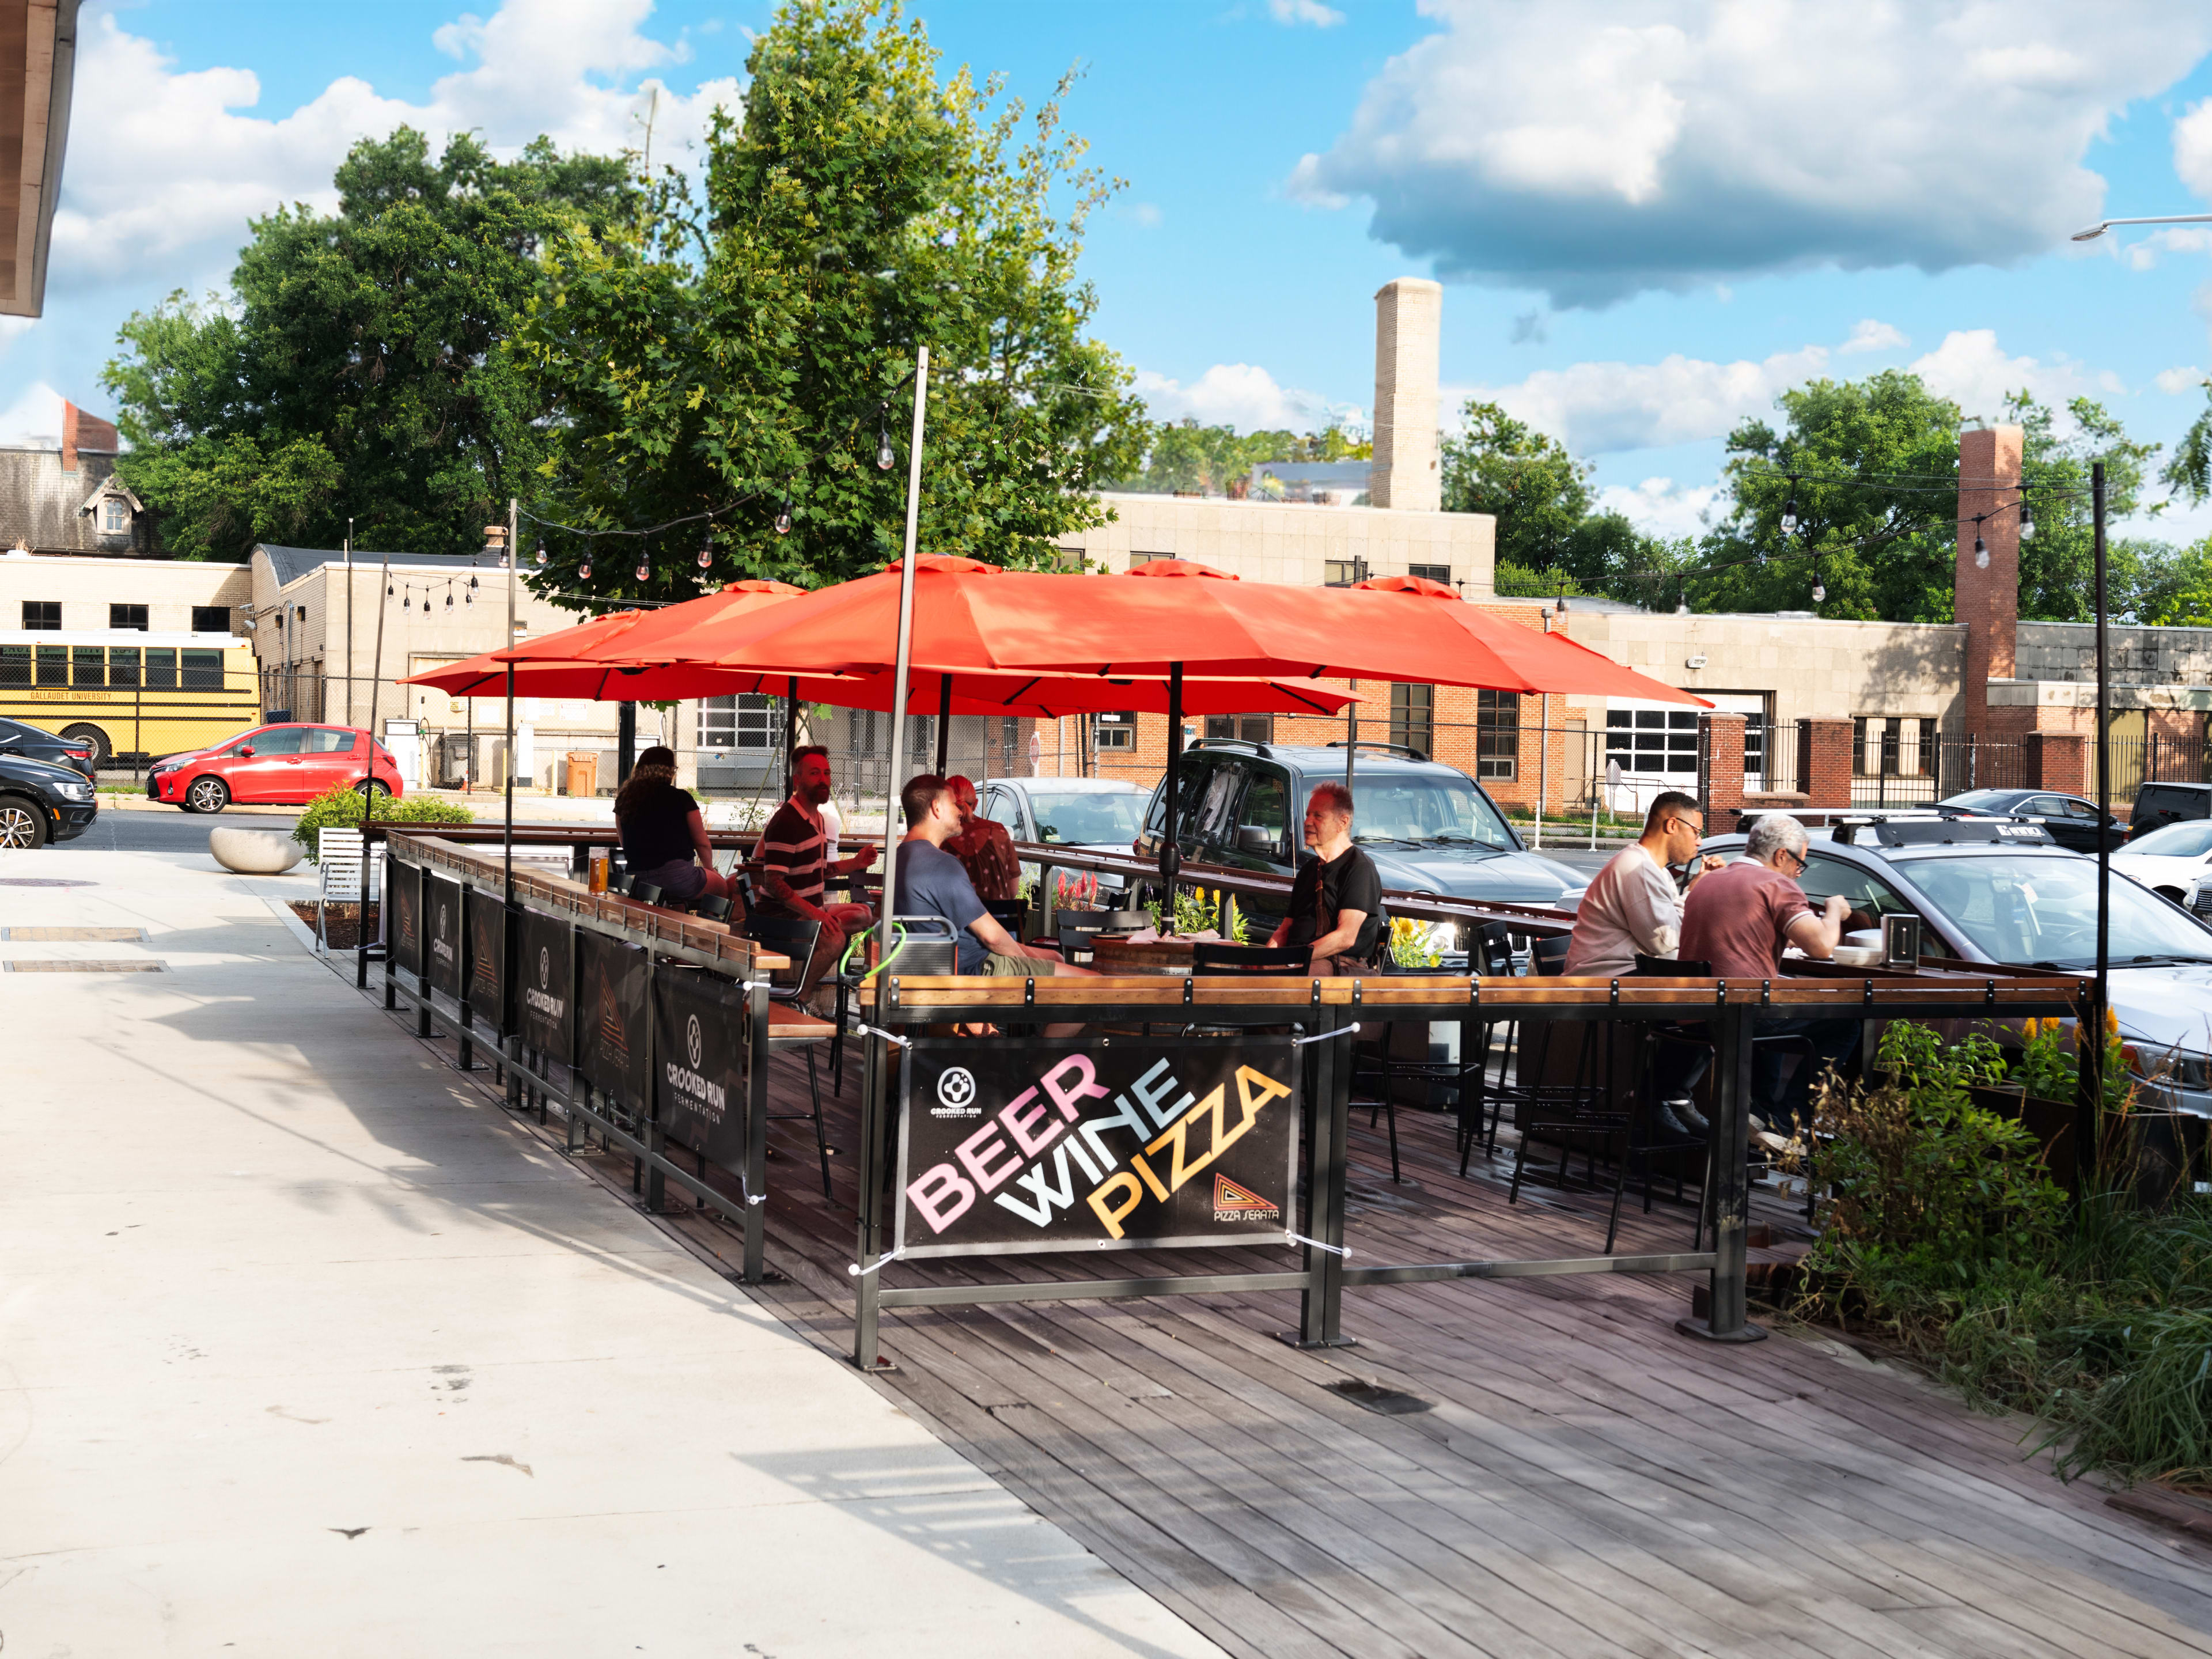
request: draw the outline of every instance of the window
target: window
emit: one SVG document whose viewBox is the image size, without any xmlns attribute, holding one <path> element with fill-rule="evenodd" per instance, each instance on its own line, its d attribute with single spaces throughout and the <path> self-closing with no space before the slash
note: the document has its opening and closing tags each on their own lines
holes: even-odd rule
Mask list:
<svg viewBox="0 0 2212 1659">
<path fill-rule="evenodd" d="M 1099 750 L 1133 750 L 1135 745 L 1137 714 L 1133 711 L 1097 714 L 1094 720 L 1095 746 Z"/>
<path fill-rule="evenodd" d="M 81 688 L 105 688 L 107 683 L 105 647 L 76 647 L 72 648 L 72 684 Z"/>
<path fill-rule="evenodd" d="M 111 534 L 126 533 L 131 526 L 131 517 L 128 501 L 118 496 L 109 495 L 103 501 L 103 532 Z"/>
<path fill-rule="evenodd" d="M 149 690 L 174 690 L 177 684 L 176 651 L 170 648 L 148 648 L 144 653 L 144 687 Z"/>
<path fill-rule="evenodd" d="M 1477 694 L 1476 772 L 1477 779 L 1513 780 L 1516 778 L 1519 744 L 1519 695 L 1515 693 L 1480 690 Z"/>
<path fill-rule="evenodd" d="M 112 688 L 137 688 L 140 684 L 141 652 L 136 647 L 115 647 L 109 650 L 109 683 Z"/>
<path fill-rule="evenodd" d="M 319 726 L 308 728 L 300 752 L 309 754 L 351 753 L 356 746 L 356 733 L 346 729 Z"/>
<path fill-rule="evenodd" d="M 222 653 L 218 650 L 186 648 L 182 651 L 182 690 L 222 690 L 224 685 Z"/>
<path fill-rule="evenodd" d="M 1212 739 L 1239 740 L 1260 744 L 1271 743 L 1273 715 L 1268 714 L 1226 714 L 1206 716 L 1205 736 Z"/>
<path fill-rule="evenodd" d="M 1286 860 L 1290 854 L 1287 782 L 1283 775 L 1269 769 L 1255 766 L 1239 813 L 1239 842 L 1244 839 L 1246 831 L 1258 830 L 1265 835 L 1269 844 L 1266 850 L 1249 849 L 1249 854 L 1279 860 Z"/>
<path fill-rule="evenodd" d="M 765 750 L 775 747 L 778 700 L 764 695 L 744 694 L 737 696 L 702 699 L 698 718 L 697 746 L 703 750 Z"/>
<path fill-rule="evenodd" d="M 1619 763 L 1625 778 L 1672 782 L 1679 779 L 1696 779 L 1698 746 L 1698 717 L 1695 712 L 1644 708 L 1609 708 L 1607 716 L 1606 757 L 1608 763 Z"/>
<path fill-rule="evenodd" d="M 1425 579 L 1449 586 L 1452 580 L 1449 565 L 1409 563 L 1407 573 L 1413 577 Z"/>
<path fill-rule="evenodd" d="M 246 740 L 258 757 L 289 756 L 301 753 L 307 729 L 298 726 L 278 726 L 265 728 L 253 734 Z"/>
<path fill-rule="evenodd" d="M 1854 911 L 1870 920 L 1877 927 L 1884 915 L 1917 912 L 1882 880 L 1853 865 L 1815 853 L 1799 878 L 1799 884 L 1816 905 L 1832 895 L 1841 895 Z"/>
<path fill-rule="evenodd" d="M 149 627 L 148 607 L 144 605 L 112 604 L 108 606 L 109 617 L 108 626 L 111 629 L 147 631 Z"/>
<path fill-rule="evenodd" d="M 1242 791 L 1246 772 L 1241 763 L 1216 766 L 1206 783 L 1187 830 L 1203 844 L 1233 843 L 1234 819 L 1231 816 Z"/>
<path fill-rule="evenodd" d="M 58 601 L 26 601 L 21 602 L 21 628 L 27 631 L 58 631 L 62 629 L 61 604 Z"/>
<path fill-rule="evenodd" d="M 1854 719 L 1854 774 L 1862 776 L 1934 776 L 1937 769 L 1939 738 L 1936 720 L 1861 716 Z"/>
<path fill-rule="evenodd" d="M 981 811 L 983 817 L 1006 827 L 1013 839 L 1024 839 L 1018 803 L 1012 791 L 994 787 L 987 790 Z"/>
<path fill-rule="evenodd" d="M 1918 720 L 1917 775 L 1934 778 L 1939 772 L 1940 743 L 1937 720 L 1924 718 Z"/>
<path fill-rule="evenodd" d="M 1139 817 L 1146 799 L 1139 793 L 1098 790 L 1079 792 L 1033 791 L 1030 797 L 1038 841 L 1050 844 L 1097 845 L 1126 848 L 1139 832 Z M 1005 819 L 1010 829 L 1016 828 L 1012 817 Z"/>
<path fill-rule="evenodd" d="M 61 687 L 68 684 L 69 651 L 66 647 L 41 645 L 36 647 L 37 659 L 37 684 L 43 687 Z"/>
<path fill-rule="evenodd" d="M 1395 745 L 1413 749 L 1425 759 L 1433 754 L 1433 687 L 1426 684 L 1392 684 L 1389 740 Z"/>
<path fill-rule="evenodd" d="M 23 645 L 0 646 L 0 688 L 25 688 L 32 684 L 32 647 Z"/>
<path fill-rule="evenodd" d="M 1324 562 L 1324 584 L 1329 586 L 1349 586 L 1367 580 L 1369 572 L 1366 562 L 1361 559 L 1347 560 L 1328 560 Z"/>
<path fill-rule="evenodd" d="M 225 606 L 192 606 L 191 613 L 191 631 L 197 633 L 217 633 L 228 634 L 231 630 L 231 608 Z"/>
</svg>

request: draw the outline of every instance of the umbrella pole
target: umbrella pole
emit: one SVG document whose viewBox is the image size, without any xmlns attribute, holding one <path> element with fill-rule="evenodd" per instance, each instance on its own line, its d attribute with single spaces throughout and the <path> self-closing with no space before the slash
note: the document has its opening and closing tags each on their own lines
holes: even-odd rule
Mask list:
<svg viewBox="0 0 2212 1659">
<path fill-rule="evenodd" d="M 917 550 L 919 487 L 921 465 L 929 349 L 924 345 L 918 349 L 904 537 L 896 641 L 890 769 L 887 794 L 878 962 L 889 963 L 893 949 L 893 922 L 896 900 L 896 844 L 904 828 L 900 820 L 900 799 L 903 781 L 906 723 L 903 718 L 911 656 L 912 611 Z M 876 1021 L 883 1024 L 888 1017 L 888 975 L 878 973 L 875 981 Z"/>
<path fill-rule="evenodd" d="M 934 774 L 940 777 L 945 777 L 948 757 L 949 728 L 951 714 L 951 675 L 941 673 L 939 677 L 939 693 L 935 747 Z"/>
<path fill-rule="evenodd" d="M 1347 728 L 1346 755 L 1344 783 L 1348 793 L 1354 785 L 1358 732 L 1357 702 L 1350 702 L 1346 705 Z M 1356 679 L 1348 682 L 1348 689 L 1356 691 L 1358 683 Z"/>
<path fill-rule="evenodd" d="M 787 682 L 786 736 L 783 756 L 785 769 L 783 793 L 787 798 L 795 787 L 793 755 L 798 744 L 798 722 L 799 683 L 797 676 L 791 676 Z"/>
<path fill-rule="evenodd" d="M 513 849 L 514 779 L 516 771 L 515 665 L 510 655 L 506 673 L 504 827 L 504 899 L 510 914 L 515 901 Z M 505 648 L 511 653 L 514 641 L 516 603 L 516 586 L 520 568 L 517 538 L 519 528 L 519 501 L 510 497 L 507 557 L 507 623 Z"/>
<path fill-rule="evenodd" d="M 1164 890 L 1159 929 L 1164 933 L 1174 933 L 1176 880 L 1180 863 L 1177 799 L 1180 760 L 1182 751 L 1182 663 L 1170 664 L 1167 768 L 1164 788 L 1164 836 L 1159 856 L 1159 867 Z"/>
</svg>

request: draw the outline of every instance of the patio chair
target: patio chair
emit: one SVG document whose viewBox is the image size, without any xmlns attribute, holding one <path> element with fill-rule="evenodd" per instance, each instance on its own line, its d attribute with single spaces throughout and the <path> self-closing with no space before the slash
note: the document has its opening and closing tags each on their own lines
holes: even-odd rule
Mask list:
<svg viewBox="0 0 2212 1659">
<path fill-rule="evenodd" d="M 748 918 L 743 936 L 774 952 L 790 957 L 792 968 L 771 972 L 770 1004 L 804 1013 L 799 1005 L 803 988 L 820 939 L 821 922 L 811 917 L 757 916 Z M 811 1113 L 769 1114 L 771 1120 L 811 1118 L 815 1128 L 825 1200 L 831 1196 L 831 1181 L 815 1045 L 831 1037 L 834 1029 L 828 1022 L 819 1022 L 819 1031 L 785 1039 L 781 1047 L 793 1042 L 805 1042 Z M 772 1023 L 771 1041 L 776 1041 Z"/>
<path fill-rule="evenodd" d="M 1613 1085 L 1613 1020 L 1577 1021 L 1571 1081 L 1559 1084 L 1548 1080 L 1561 1021 L 1529 1021 L 1534 1031 L 1522 1039 L 1521 1075 L 1514 1092 L 1518 1141 L 1508 1202 L 1515 1202 L 1527 1173 L 1529 1149 L 1539 1141 L 1560 1146 L 1560 1161 L 1553 1182 L 1564 1188 L 1574 1151 L 1583 1150 L 1586 1159 L 1585 1181 L 1595 1185 L 1595 1160 L 1601 1148 L 1609 1152 L 1628 1131 L 1627 1113 L 1618 1105 Z M 1565 935 L 1534 941 L 1531 951 L 1532 967 L 1538 975 L 1562 975 L 1571 942 Z"/>
</svg>

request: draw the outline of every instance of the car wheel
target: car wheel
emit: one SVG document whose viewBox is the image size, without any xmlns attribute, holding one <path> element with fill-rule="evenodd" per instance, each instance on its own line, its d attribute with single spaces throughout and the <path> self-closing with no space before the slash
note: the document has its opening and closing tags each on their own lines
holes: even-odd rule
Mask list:
<svg viewBox="0 0 2212 1659">
<path fill-rule="evenodd" d="M 97 726 L 83 724 L 76 724 L 64 728 L 60 734 L 64 738 L 88 746 L 91 750 L 90 763 L 95 772 L 106 769 L 110 763 L 113 752 L 111 742 L 105 732 Z"/>
<path fill-rule="evenodd" d="M 391 793 L 389 787 L 379 781 L 370 779 L 362 781 L 353 787 L 370 803 L 389 799 Z"/>
<path fill-rule="evenodd" d="M 16 797 L 0 798 L 0 849 L 35 849 L 45 846 L 49 834 L 46 813 L 37 805 Z"/>
<path fill-rule="evenodd" d="M 2153 890 L 2159 895 L 2186 908 L 2190 899 L 2189 894 L 2181 890 L 2168 886 L 2160 886 Z"/>
<path fill-rule="evenodd" d="M 196 778 L 187 786 L 182 802 L 186 811 L 202 813 L 220 813 L 230 799 L 227 785 L 220 779 L 208 775 Z"/>
</svg>

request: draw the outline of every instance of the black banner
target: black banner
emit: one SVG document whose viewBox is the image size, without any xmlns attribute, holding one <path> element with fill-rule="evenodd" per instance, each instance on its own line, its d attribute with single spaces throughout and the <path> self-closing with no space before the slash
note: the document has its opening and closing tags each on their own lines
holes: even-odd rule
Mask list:
<svg viewBox="0 0 2212 1659">
<path fill-rule="evenodd" d="M 426 874 L 423 880 L 421 928 L 427 975 L 431 987 L 459 998 L 461 986 L 460 955 L 463 945 L 463 917 L 461 912 L 461 888 L 457 882 Z"/>
<path fill-rule="evenodd" d="M 720 976 L 664 969 L 655 977 L 653 1000 L 655 1085 L 659 1120 L 670 1139 L 732 1171 L 744 1170 L 747 1139 L 745 1070 L 746 1008 L 743 994 Z"/>
<path fill-rule="evenodd" d="M 1207 1246 L 1289 1239 L 1298 1111 L 1297 1053 L 1288 1038 L 1104 1038 L 1010 1044 L 942 1039 L 915 1042 L 903 1059 L 897 1247 L 910 1256 Z"/>
<path fill-rule="evenodd" d="M 647 1009 L 646 996 L 647 963 L 643 951 L 580 928 L 574 937 L 580 971 L 577 1020 L 579 1066 L 586 1081 L 634 1106 L 641 1107 L 650 1099 L 650 1080 L 646 1069 Z"/>
<path fill-rule="evenodd" d="M 504 1030 L 506 1009 L 503 994 L 506 911 L 501 895 L 472 887 L 466 889 L 464 898 L 469 951 L 468 971 L 468 998 L 472 1015 Z"/>
<path fill-rule="evenodd" d="M 564 1066 L 572 1063 L 574 1052 L 574 931 L 568 923 L 539 913 L 525 911 L 520 930 L 518 1021 L 524 1044 L 550 1055 Z"/>
<path fill-rule="evenodd" d="M 392 914 L 386 933 L 392 959 L 398 968 L 417 975 L 421 969 L 420 868 L 387 857 L 386 896 Z"/>
</svg>

